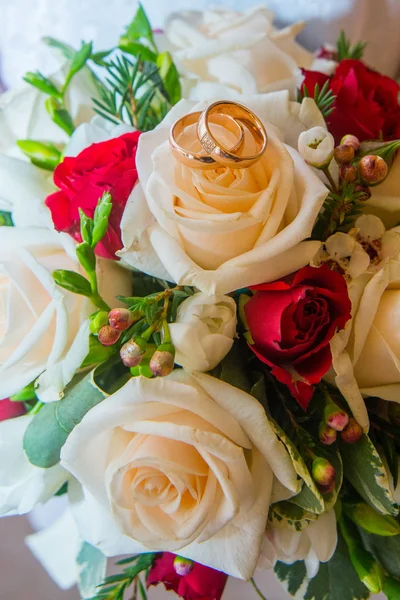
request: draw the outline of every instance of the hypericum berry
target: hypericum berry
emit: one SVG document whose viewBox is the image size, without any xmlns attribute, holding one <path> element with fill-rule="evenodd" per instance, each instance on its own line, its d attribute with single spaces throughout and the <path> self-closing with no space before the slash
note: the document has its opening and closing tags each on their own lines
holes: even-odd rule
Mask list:
<svg viewBox="0 0 400 600">
<path fill-rule="evenodd" d="M 175 572 L 180 576 L 186 576 L 192 571 L 194 566 L 194 562 L 191 560 L 180 556 L 176 556 L 174 560 L 173 565 Z"/>
<path fill-rule="evenodd" d="M 377 184 L 383 181 L 386 177 L 388 173 L 388 165 L 382 157 L 374 155 L 367 155 L 362 158 L 359 163 L 358 168 L 360 176 L 367 184 L 372 185 Z"/>
<path fill-rule="evenodd" d="M 340 432 L 347 426 L 349 421 L 349 417 L 347 413 L 332 402 L 330 402 L 325 406 L 324 413 L 324 419 L 327 424 L 333 429 Z"/>
<path fill-rule="evenodd" d="M 358 174 L 357 168 L 353 165 L 349 164 L 341 164 L 339 170 L 339 175 L 342 180 L 351 183 L 357 180 Z"/>
<path fill-rule="evenodd" d="M 116 308 L 111 310 L 108 314 L 108 320 L 110 325 L 115 329 L 119 331 L 123 331 L 129 328 L 132 323 L 133 323 L 133 319 L 131 311 L 125 308 Z"/>
<path fill-rule="evenodd" d="M 98 331 L 98 339 L 103 346 L 110 346 L 116 343 L 120 337 L 121 333 L 113 328 L 109 325 L 105 325 Z"/>
<path fill-rule="evenodd" d="M 156 351 L 151 358 L 149 366 L 152 372 L 155 377 L 164 377 L 168 375 L 172 372 L 174 367 L 175 349 L 172 343 L 164 343 L 157 347 Z"/>
<path fill-rule="evenodd" d="M 335 487 L 335 479 L 333 479 L 333 480 L 330 484 L 325 486 L 321 485 L 317 485 L 319 490 L 323 495 L 328 494 L 334 491 Z"/>
<path fill-rule="evenodd" d="M 318 457 L 314 459 L 312 466 L 312 477 L 315 482 L 320 486 L 329 486 L 335 481 L 336 473 L 334 466 L 326 459 Z"/>
<path fill-rule="evenodd" d="M 356 420 L 352 417 L 350 417 L 348 425 L 345 428 L 340 434 L 341 438 L 345 443 L 350 444 L 354 444 L 358 442 L 361 438 L 363 434 L 363 430 Z"/>
<path fill-rule="evenodd" d="M 353 161 L 355 154 L 354 148 L 351 146 L 342 144 L 334 148 L 334 158 L 338 164 L 345 164 L 350 163 Z"/>
<path fill-rule="evenodd" d="M 127 342 L 121 347 L 120 351 L 120 355 L 121 359 L 125 366 L 130 368 L 135 367 L 141 362 L 146 351 L 147 341 L 140 336 L 136 336 Z"/>
<path fill-rule="evenodd" d="M 340 145 L 346 145 L 350 146 L 354 149 L 355 153 L 359 148 L 360 146 L 360 142 L 359 140 L 356 136 L 349 134 L 348 134 L 344 136 L 343 137 L 340 142 Z"/>
<path fill-rule="evenodd" d="M 89 328 L 91 333 L 97 335 L 103 326 L 108 324 L 108 313 L 105 311 L 98 311 L 98 312 L 94 314 L 91 318 L 90 324 Z"/>
<path fill-rule="evenodd" d="M 325 422 L 321 422 L 319 428 L 319 438 L 321 442 L 325 445 L 330 445 L 334 443 L 337 439 L 337 431 L 329 426 Z"/>
</svg>

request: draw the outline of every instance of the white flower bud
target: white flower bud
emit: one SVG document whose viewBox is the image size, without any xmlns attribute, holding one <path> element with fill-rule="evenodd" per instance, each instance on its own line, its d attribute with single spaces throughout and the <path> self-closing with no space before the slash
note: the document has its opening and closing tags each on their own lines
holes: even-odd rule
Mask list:
<svg viewBox="0 0 400 600">
<path fill-rule="evenodd" d="M 334 147 L 335 145 L 333 136 L 325 129 L 321 125 L 310 129 L 300 134 L 298 141 L 298 150 L 303 159 L 311 166 L 321 169 L 327 167 L 330 163 L 333 157 Z"/>
</svg>

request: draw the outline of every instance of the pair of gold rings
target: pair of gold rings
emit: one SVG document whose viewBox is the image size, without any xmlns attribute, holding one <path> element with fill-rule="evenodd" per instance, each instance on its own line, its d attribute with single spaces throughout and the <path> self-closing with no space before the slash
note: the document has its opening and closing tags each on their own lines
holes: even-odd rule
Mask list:
<svg viewBox="0 0 400 600">
<path fill-rule="evenodd" d="M 239 169 L 248 167 L 257 162 L 265 152 L 268 142 L 268 137 L 264 126 L 258 117 L 248 108 L 236 102 L 230 101 L 220 101 L 212 104 L 202 112 L 190 113 L 178 119 L 171 128 L 169 138 L 173 154 L 178 161 L 193 168 L 204 169 L 215 169 L 221 166 Z M 187 149 L 180 144 L 180 139 L 187 127 L 196 125 L 196 133 L 202 149 L 198 152 Z M 235 136 L 235 142 L 229 149 L 221 143 L 211 131 L 210 124 L 220 125 Z M 250 133 L 256 145 L 256 153 L 244 155 L 243 151 L 246 139 L 246 133 Z"/>
</svg>

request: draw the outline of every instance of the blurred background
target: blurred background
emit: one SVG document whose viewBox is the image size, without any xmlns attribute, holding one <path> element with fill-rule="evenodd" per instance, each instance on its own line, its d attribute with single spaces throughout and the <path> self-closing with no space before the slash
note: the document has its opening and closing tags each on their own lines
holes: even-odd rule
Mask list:
<svg viewBox="0 0 400 600">
<path fill-rule="evenodd" d="M 137 8 L 134 0 L 38 0 L 0 0 L 0 77 L 3 88 L 18 85 L 25 71 L 38 69 L 48 74 L 57 67 L 57 63 L 46 46 L 39 42 L 47 34 L 78 47 L 81 40 L 93 40 L 96 51 L 113 47 Z M 299 39 L 308 49 L 315 50 L 324 42 L 334 43 L 342 27 L 353 41 L 362 40 L 369 41 L 365 58 L 372 66 L 393 77 L 399 76 L 400 66 L 400 0 L 274 0 L 268 0 L 264 3 L 276 13 L 276 25 L 283 26 L 298 20 L 306 20 L 307 24 Z M 25 545 L 23 539 L 33 531 L 26 517 L 0 519 L 0 600 L 78 600 L 77 590 L 62 591 L 50 580 Z M 166 16 L 171 11 L 189 10 L 195 5 L 197 11 L 216 4 L 208 0 L 198 0 L 194 3 L 189 0 L 141 0 L 155 28 L 162 27 Z M 256 594 L 249 584 L 231 580 L 224 596 L 227 600 L 256 600 Z M 256 578 L 268 600 L 286 600 L 287 596 L 270 573 Z M 262 2 L 249 0 L 223 0 L 217 4 L 225 8 L 242 10 Z M 167 593 L 161 587 L 151 592 L 151 599 L 157 600 L 177 598 L 173 594 Z"/>
</svg>

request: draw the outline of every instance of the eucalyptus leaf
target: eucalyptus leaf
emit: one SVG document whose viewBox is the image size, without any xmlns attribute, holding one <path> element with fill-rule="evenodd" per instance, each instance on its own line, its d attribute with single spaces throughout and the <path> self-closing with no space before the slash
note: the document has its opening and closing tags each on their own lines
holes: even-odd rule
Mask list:
<svg viewBox="0 0 400 600">
<path fill-rule="evenodd" d="M 104 394 L 92 384 L 92 372 L 82 376 L 77 376 L 66 389 L 64 399 L 44 405 L 31 422 L 26 430 L 23 443 L 25 451 L 31 463 L 39 467 L 46 468 L 52 467 L 59 462 L 61 450 L 71 432 L 88 411 L 104 399 Z"/>
<path fill-rule="evenodd" d="M 98 586 L 102 583 L 106 573 L 107 559 L 100 550 L 84 541 L 77 556 L 78 576 L 78 587 L 82 599 L 89 598 L 96 594 Z"/>
<path fill-rule="evenodd" d="M 383 514 L 389 514 L 395 517 L 398 513 L 398 508 L 390 488 L 388 477 L 385 467 L 376 449 L 367 435 L 363 433 L 363 436 L 358 443 L 352 445 L 346 444 L 340 440 L 339 447 L 344 466 L 344 475 L 364 499 L 368 503 Z"/>
<path fill-rule="evenodd" d="M 369 591 L 360 581 L 351 563 L 348 551 L 342 537 L 339 534 L 337 548 L 331 560 L 326 563 L 321 563 L 317 574 L 313 579 L 308 578 L 304 562 L 298 561 L 292 565 L 288 565 L 281 562 L 277 562 L 274 569 L 276 575 L 289 594 L 296 600 L 364 600 L 370 597 Z"/>
</svg>

